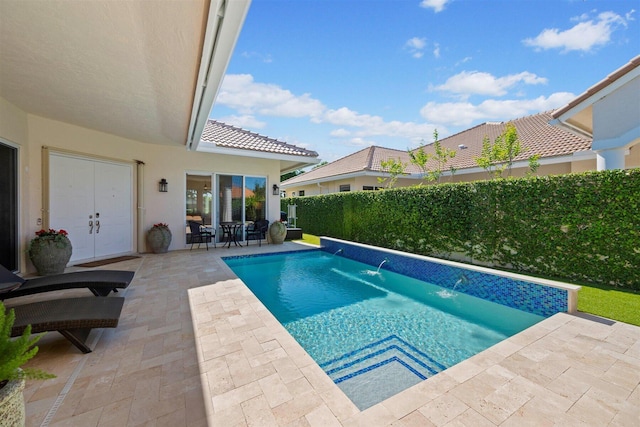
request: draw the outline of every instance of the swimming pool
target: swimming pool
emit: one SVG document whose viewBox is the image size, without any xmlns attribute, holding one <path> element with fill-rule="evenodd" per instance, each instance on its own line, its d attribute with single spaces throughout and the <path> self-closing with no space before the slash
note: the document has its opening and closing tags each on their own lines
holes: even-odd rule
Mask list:
<svg viewBox="0 0 640 427">
<path fill-rule="evenodd" d="M 301 252 L 248 257 L 224 258 L 225 262 L 264 304 L 330 377 L 361 410 L 379 402 L 464 360 L 543 319 L 542 315 L 531 313 L 455 291 L 456 283 L 449 289 L 392 272 L 383 267 L 396 261 L 387 260 L 380 268 L 355 261 L 327 251 L 313 250 Z"/>
</svg>

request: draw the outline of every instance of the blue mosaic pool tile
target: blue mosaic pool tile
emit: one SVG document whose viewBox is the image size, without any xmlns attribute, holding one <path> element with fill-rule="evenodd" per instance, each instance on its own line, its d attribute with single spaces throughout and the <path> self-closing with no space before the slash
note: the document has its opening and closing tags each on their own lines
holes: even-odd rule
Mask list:
<svg viewBox="0 0 640 427">
<path fill-rule="evenodd" d="M 363 247 L 343 242 L 321 239 L 321 250 L 351 259 L 376 267 L 385 261 L 381 268 L 414 278 L 446 288 L 451 289 L 510 307 L 547 317 L 559 312 L 566 312 L 568 308 L 568 290 L 533 283 L 442 264 L 430 261 L 377 250 L 372 247 Z"/>
<path fill-rule="evenodd" d="M 338 384 L 342 382 L 356 377 L 374 370 L 380 367 L 388 364 L 394 362 L 399 363 L 415 375 L 422 380 L 428 379 L 404 361 L 399 358 L 394 356 L 390 358 L 369 366 L 358 371 L 351 373 L 339 378 L 335 379 L 333 383 Z"/>
</svg>

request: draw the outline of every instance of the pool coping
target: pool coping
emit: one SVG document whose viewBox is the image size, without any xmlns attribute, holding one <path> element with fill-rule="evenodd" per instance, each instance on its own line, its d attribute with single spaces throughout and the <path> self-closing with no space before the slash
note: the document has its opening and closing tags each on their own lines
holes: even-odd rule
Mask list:
<svg viewBox="0 0 640 427">
<path fill-rule="evenodd" d="M 499 425 L 506 421 L 516 425 L 526 422 L 537 425 L 589 423 L 606 416 L 608 422 L 614 419 L 625 420 L 636 415 L 632 401 L 640 397 L 638 379 L 619 374 L 622 368 L 626 372 L 632 367 L 640 372 L 640 328 L 592 316 L 559 313 L 410 388 L 363 411 L 358 409 L 224 262 L 221 258 L 217 267 L 225 280 L 188 290 L 204 396 L 209 425 L 291 425 L 297 423 L 314 426 L 444 425 L 451 421 L 469 425 Z M 616 401 L 625 400 L 629 404 L 611 409 L 609 394 L 623 389 Z"/>
</svg>

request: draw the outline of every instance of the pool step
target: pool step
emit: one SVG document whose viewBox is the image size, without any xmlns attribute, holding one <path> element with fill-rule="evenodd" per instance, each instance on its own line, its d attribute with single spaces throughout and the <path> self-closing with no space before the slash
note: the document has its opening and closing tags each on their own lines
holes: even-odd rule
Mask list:
<svg viewBox="0 0 640 427">
<path fill-rule="evenodd" d="M 372 374 L 376 371 L 390 371 L 392 364 L 394 372 L 402 371 L 404 375 L 419 381 L 426 379 L 445 369 L 441 364 L 432 359 L 426 354 L 395 335 L 391 335 L 383 339 L 345 354 L 337 358 L 320 365 L 336 384 L 353 379 L 359 376 Z"/>
</svg>

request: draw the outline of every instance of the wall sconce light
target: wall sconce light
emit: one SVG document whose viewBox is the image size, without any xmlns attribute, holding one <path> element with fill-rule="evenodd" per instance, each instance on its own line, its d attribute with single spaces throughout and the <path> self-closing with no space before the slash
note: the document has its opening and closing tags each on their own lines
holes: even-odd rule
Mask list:
<svg viewBox="0 0 640 427">
<path fill-rule="evenodd" d="M 273 195 L 280 195 L 279 187 L 275 184 L 273 184 Z"/>
<path fill-rule="evenodd" d="M 164 178 L 162 178 L 159 182 L 159 192 L 168 192 L 168 183 L 166 179 Z"/>
</svg>

